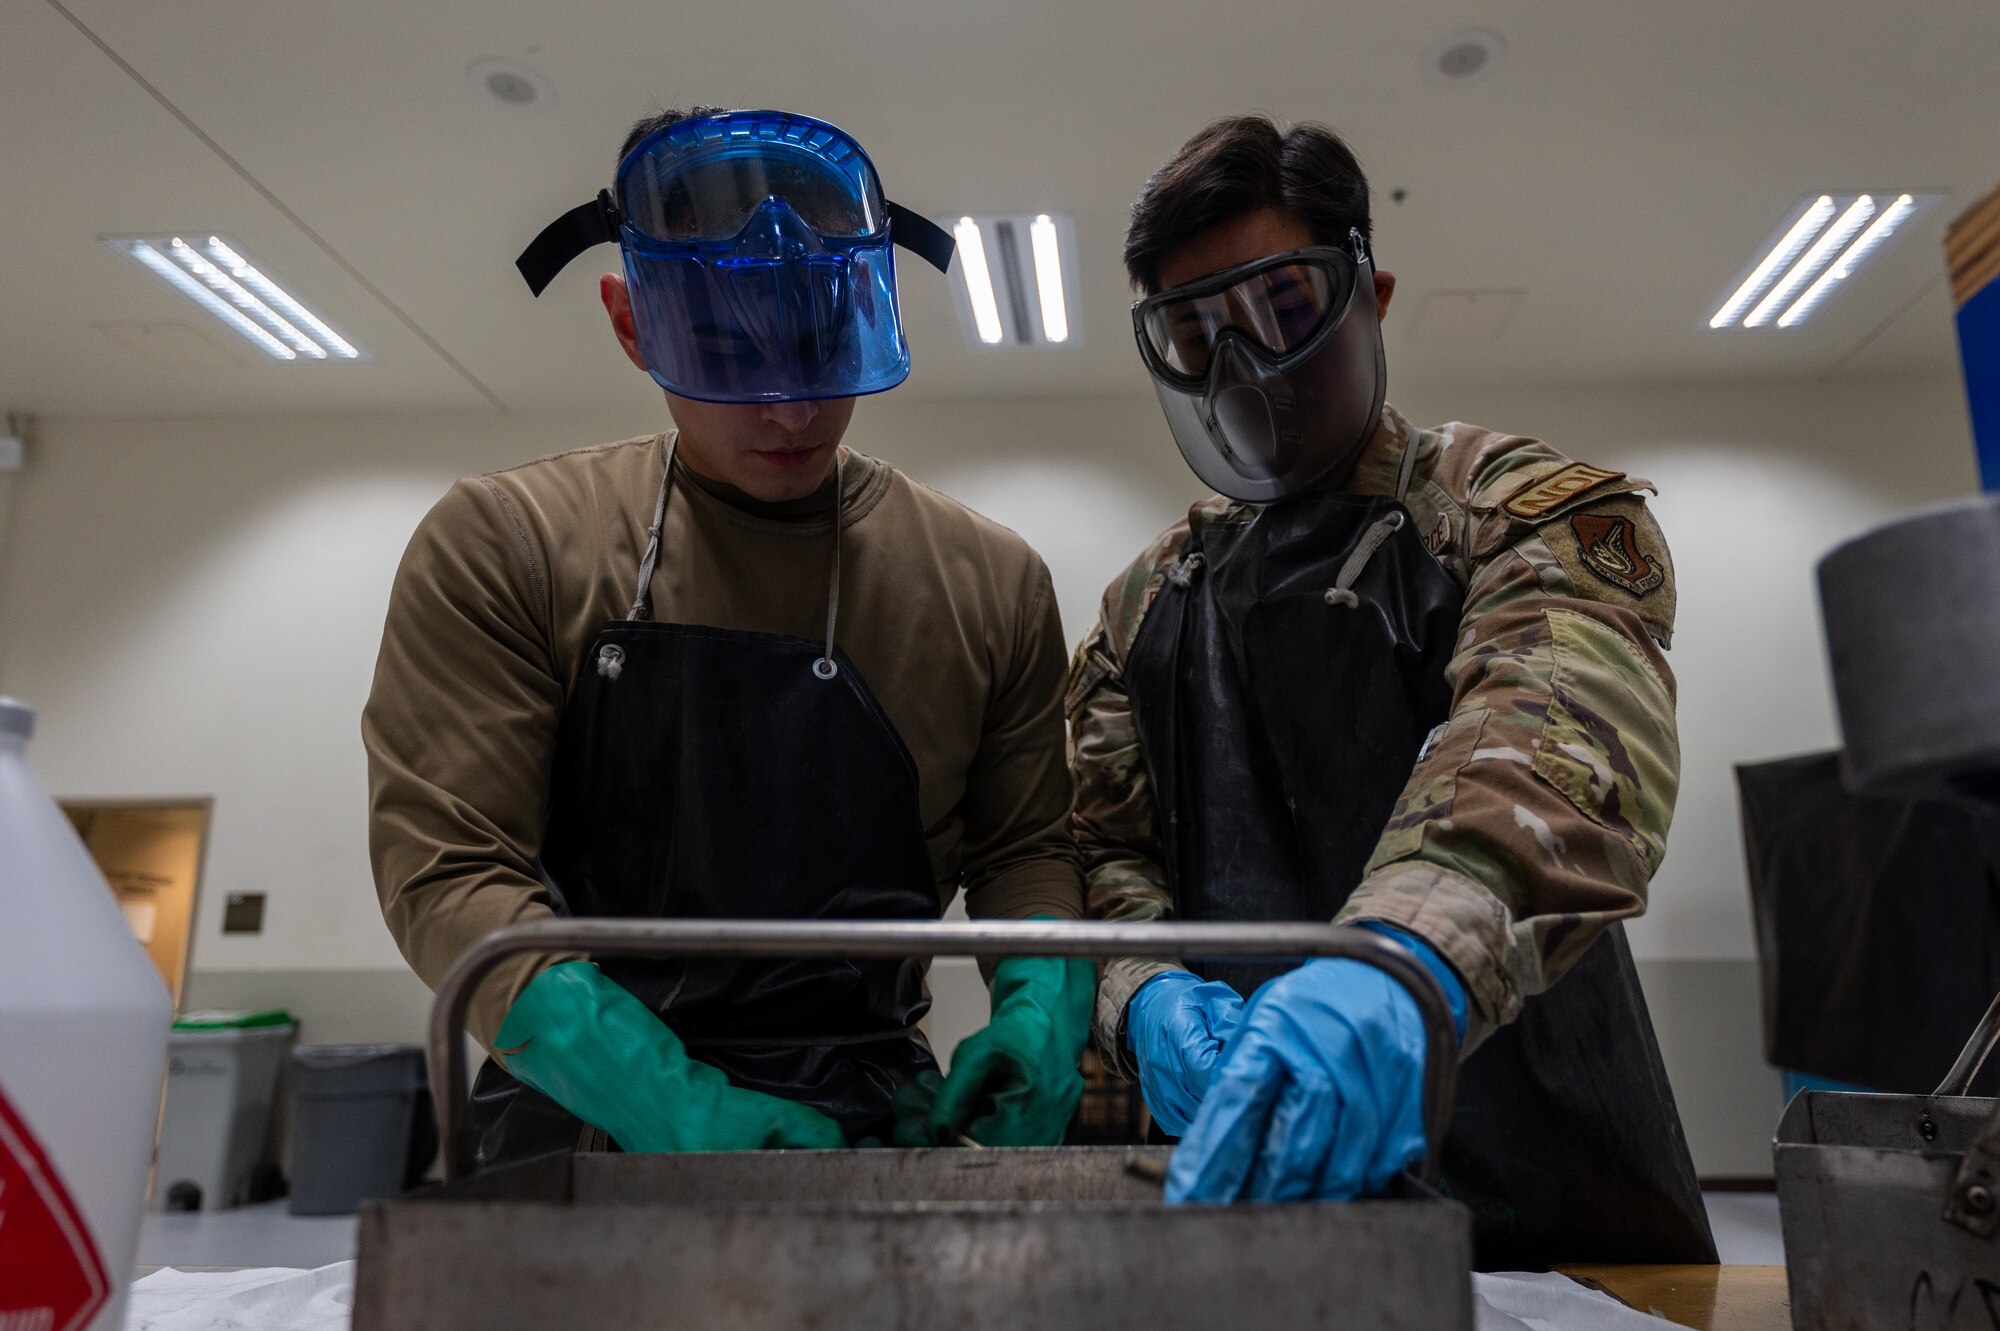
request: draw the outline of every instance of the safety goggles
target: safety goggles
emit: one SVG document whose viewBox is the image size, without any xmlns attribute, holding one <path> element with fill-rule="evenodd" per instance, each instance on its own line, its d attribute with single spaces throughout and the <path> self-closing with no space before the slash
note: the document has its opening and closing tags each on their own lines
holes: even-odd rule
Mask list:
<svg viewBox="0 0 2000 1331">
<path fill-rule="evenodd" d="M 728 241 L 740 234 L 767 199 L 783 199 L 811 231 L 829 239 L 859 239 L 886 229 L 886 209 L 874 168 L 856 143 L 835 128 L 796 116 L 711 117 L 667 126 L 636 147 L 620 166 L 616 195 L 625 220 L 648 239 L 668 243 Z"/>
<path fill-rule="evenodd" d="M 637 144 L 620 164 L 615 187 L 551 223 L 516 261 L 537 296 L 570 260 L 598 243 L 616 240 L 623 251 L 639 349 L 654 380 L 677 395 L 725 403 L 853 397 L 892 387 L 908 375 L 909 359 L 897 305 L 892 245 L 902 245 L 945 272 L 954 248 L 951 236 L 924 217 L 885 199 L 875 168 L 853 137 L 824 122 L 782 112 L 746 110 L 693 118 L 663 127 Z"/>
<path fill-rule="evenodd" d="M 1276 363 L 1307 350 L 1324 330 L 1338 322 L 1354 296 L 1362 266 L 1370 263 L 1368 246 L 1357 230 L 1350 230 L 1346 247 L 1311 246 L 1253 260 L 1135 302 L 1131 310 L 1140 353 L 1150 373 L 1161 383 L 1188 391 L 1201 389 L 1223 336 L 1233 332 Z"/>
</svg>

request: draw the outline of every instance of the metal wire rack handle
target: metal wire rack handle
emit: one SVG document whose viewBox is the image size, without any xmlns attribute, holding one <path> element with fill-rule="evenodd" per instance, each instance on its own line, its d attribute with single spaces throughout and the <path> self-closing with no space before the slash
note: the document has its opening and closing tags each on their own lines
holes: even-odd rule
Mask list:
<svg viewBox="0 0 2000 1331">
<path fill-rule="evenodd" d="M 469 1002 L 480 981 L 500 962 L 521 955 L 582 952 L 594 956 L 703 957 L 808 957 L 1017 956 L 1300 959 L 1342 957 L 1365 961 L 1385 971 L 1412 993 L 1424 1021 L 1426 1038 L 1423 1109 L 1427 1146 L 1420 1177 L 1435 1184 L 1455 1096 L 1457 1044 L 1452 1016 L 1442 987 L 1408 949 L 1372 931 L 1328 925 L 1025 921 L 981 922 L 554 919 L 511 925 L 486 935 L 461 956 L 438 987 L 430 1024 L 428 1056 L 447 1180 L 471 1174 L 474 1153 L 463 1132 L 468 1081 L 463 1030 Z"/>
<path fill-rule="evenodd" d="M 1934 1096 L 1969 1096 L 1971 1086 L 1996 1046 L 2000 1044 L 2000 996 L 1996 996 L 1943 1081 L 1934 1092 Z"/>
</svg>

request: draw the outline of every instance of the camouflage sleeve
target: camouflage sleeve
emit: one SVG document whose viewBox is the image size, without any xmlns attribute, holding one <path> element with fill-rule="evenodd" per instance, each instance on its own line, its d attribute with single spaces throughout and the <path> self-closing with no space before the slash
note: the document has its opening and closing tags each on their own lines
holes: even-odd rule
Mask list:
<svg viewBox="0 0 2000 1331">
<path fill-rule="evenodd" d="M 1151 788 L 1130 698 L 1122 676 L 1122 658 L 1180 538 L 1164 539 L 1107 590 L 1100 619 L 1075 653 L 1065 697 L 1076 791 L 1072 823 L 1084 870 L 1087 915 L 1092 919 L 1139 921 L 1164 919 L 1172 914 L 1172 902 Z M 1124 1011 L 1133 993 L 1152 976 L 1180 967 L 1160 959 L 1110 959 L 1101 969 L 1094 1027 L 1101 1056 L 1109 1067 L 1132 1079 L 1138 1074 L 1123 1041 Z"/>
<path fill-rule="evenodd" d="M 1455 692 L 1452 713 L 1428 740 L 1357 888 L 1338 920 L 1381 919 L 1418 934 L 1449 958 L 1466 982 L 1474 1013 L 1466 1049 L 1518 1014 L 1524 999 L 1551 986 L 1609 923 L 1642 913 L 1651 877 L 1661 860 L 1677 791 L 1679 764 L 1674 682 L 1660 645 L 1670 640 L 1675 596 L 1668 551 L 1650 512 L 1636 495 L 1620 495 L 1509 526 L 1493 552 L 1472 563 L 1458 650 L 1447 668 Z"/>
</svg>

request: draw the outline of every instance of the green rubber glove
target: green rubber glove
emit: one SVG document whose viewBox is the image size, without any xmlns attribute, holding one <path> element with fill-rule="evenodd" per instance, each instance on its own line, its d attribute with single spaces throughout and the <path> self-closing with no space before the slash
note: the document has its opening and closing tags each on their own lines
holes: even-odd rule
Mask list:
<svg viewBox="0 0 2000 1331">
<path fill-rule="evenodd" d="M 1083 959 L 1007 957 L 995 966 L 990 993 L 992 1012 L 989 1024 L 957 1045 L 947 1078 L 928 1072 L 902 1089 L 897 1099 L 896 1145 L 960 1145 L 965 1137 L 985 1146 L 1039 1146 L 1059 1144 L 1083 1091 L 1078 1065 L 1089 1036 L 1096 986 L 1095 965 Z"/>
<path fill-rule="evenodd" d="M 568 962 L 538 974 L 511 1007 L 496 1039 L 510 1072 L 576 1116 L 608 1133 L 623 1151 L 639 1153 L 845 1147 L 844 1133 L 833 1119 L 811 1107 L 731 1085 L 723 1071 L 691 1059 L 682 1043 L 656 1014 L 589 962 Z"/>
</svg>

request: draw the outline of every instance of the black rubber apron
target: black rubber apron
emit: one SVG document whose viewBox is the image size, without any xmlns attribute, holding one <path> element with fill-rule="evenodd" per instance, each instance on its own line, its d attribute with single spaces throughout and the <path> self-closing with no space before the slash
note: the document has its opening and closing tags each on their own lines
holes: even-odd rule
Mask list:
<svg viewBox="0 0 2000 1331">
<path fill-rule="evenodd" d="M 558 733 L 540 867 L 558 914 L 585 918 L 937 919 L 941 910 L 921 824 L 915 763 L 859 673 L 834 643 L 839 581 L 840 501 L 835 502 L 826 640 L 653 621 L 648 604 L 674 462 L 671 444 L 629 618 L 605 625 L 580 670 Z M 722 1069 L 734 1084 L 815 1106 L 838 1120 L 850 1138 L 889 1137 L 895 1089 L 936 1062 L 916 1024 L 929 1006 L 918 960 L 722 959 L 666 961 L 605 958 L 601 969 L 657 1011 L 694 1057 Z M 476 1078 L 470 1112 L 481 1167 L 604 1143 L 599 1134 L 489 1060 Z"/>
<path fill-rule="evenodd" d="M 1411 440 L 1395 499 L 1324 491 L 1263 508 L 1247 523 L 1212 523 L 1193 534 L 1145 617 L 1125 670 L 1158 803 L 1177 914 L 1192 920 L 1330 920 L 1352 894 L 1427 736 L 1451 711 L 1446 673 L 1463 611 L 1463 591 L 1423 545 L 1402 502 L 1418 443 Z M 1675 1107 L 1623 932 L 1613 926 L 1564 978 L 1464 1061 L 1444 1167 L 1445 1189 L 1474 1210 L 1476 1258 L 1484 1269 L 1522 1269 L 1564 1261 L 1712 1263 L 1716 1253 Z M 1288 967 L 1187 959 L 1193 970 L 1249 993 Z"/>
</svg>

